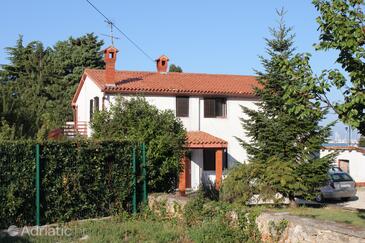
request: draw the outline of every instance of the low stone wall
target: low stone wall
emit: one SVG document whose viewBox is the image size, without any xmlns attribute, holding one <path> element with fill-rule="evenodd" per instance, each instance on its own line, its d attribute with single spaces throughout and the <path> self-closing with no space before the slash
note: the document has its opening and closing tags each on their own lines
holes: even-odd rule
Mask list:
<svg viewBox="0 0 365 243">
<path fill-rule="evenodd" d="M 148 200 L 148 205 L 151 210 L 161 215 L 169 217 L 174 217 L 181 218 L 183 213 L 183 209 L 189 199 L 186 197 L 175 194 L 156 193 L 154 194 L 149 195 Z"/>
<path fill-rule="evenodd" d="M 296 216 L 283 212 L 278 213 L 264 212 L 255 220 L 261 233 L 263 242 L 297 243 L 334 243 L 338 242 L 359 243 L 365 243 L 365 229 L 345 224 L 329 221 Z M 183 214 L 183 209 L 190 198 L 172 194 L 159 194 L 150 194 L 148 204 L 150 209 L 159 214 L 168 217 L 174 217 L 181 218 Z M 232 220 L 236 217 L 232 216 Z"/>
<path fill-rule="evenodd" d="M 337 242 L 360 243 L 360 242 L 365 243 L 365 229 L 356 227 L 350 225 L 332 222 L 331 221 L 319 220 L 309 218 L 294 216 L 287 213 L 262 213 L 256 220 L 259 229 L 262 235 L 263 242 L 272 242 L 309 243 L 332 243 Z"/>
</svg>

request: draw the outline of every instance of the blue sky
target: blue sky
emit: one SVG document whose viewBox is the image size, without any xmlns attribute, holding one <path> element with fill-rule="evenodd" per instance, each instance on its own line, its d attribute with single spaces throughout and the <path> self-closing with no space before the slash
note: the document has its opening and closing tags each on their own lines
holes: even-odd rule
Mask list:
<svg viewBox="0 0 365 243">
<path fill-rule="evenodd" d="M 287 12 L 286 19 L 287 25 L 292 26 L 296 34 L 295 45 L 299 52 L 308 52 L 312 54 L 311 62 L 314 72 L 319 73 L 322 69 L 337 67 L 334 63 L 336 53 L 315 52 L 313 45 L 318 39 L 317 25 L 315 19 L 318 15 L 310 0 L 304 1 L 282 0 L 258 0 L 254 1 L 230 0 L 223 1 L 213 0 L 202 0 L 168 1 L 164 0 L 142 1 L 91 0 L 95 5 L 109 17 L 130 37 L 136 42 L 151 56 L 155 58 L 162 54 L 169 56 L 170 62 L 181 66 L 185 72 L 214 73 L 220 73 L 250 75 L 254 74 L 254 69 L 260 69 L 258 55 L 265 55 L 265 43 L 264 38 L 269 36 L 268 27 L 277 25 L 277 17 L 275 9 L 285 8 Z M 0 17 L 2 25 L 0 29 L 0 64 L 7 63 L 7 55 L 4 48 L 15 44 L 19 34 L 24 35 L 24 41 L 40 40 L 47 46 L 52 45 L 59 40 L 63 40 L 71 36 L 78 36 L 92 32 L 105 39 L 106 46 L 110 44 L 110 39 L 99 34 L 108 34 L 109 30 L 102 17 L 83 0 L 71 0 L 55 1 L 37 0 L 29 1 L 14 0 L 1 2 L 2 13 Z M 114 43 L 120 51 L 118 55 L 117 68 L 121 70 L 155 70 L 155 64 L 148 59 L 125 39 L 121 38 Z M 347 134 L 343 125 L 339 124 L 333 130 L 345 139 Z M 335 91 L 330 95 L 333 100 L 341 99 L 339 93 Z M 333 120 L 336 116 L 330 116 L 327 121 Z"/>
</svg>

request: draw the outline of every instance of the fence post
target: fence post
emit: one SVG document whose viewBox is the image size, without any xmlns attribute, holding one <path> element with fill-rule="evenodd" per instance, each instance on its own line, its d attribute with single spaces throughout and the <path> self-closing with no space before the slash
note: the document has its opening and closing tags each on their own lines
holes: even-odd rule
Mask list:
<svg viewBox="0 0 365 243">
<path fill-rule="evenodd" d="M 134 145 L 132 152 L 132 169 L 133 187 L 132 204 L 133 214 L 136 214 L 137 212 L 137 185 L 136 168 L 136 148 Z"/>
<path fill-rule="evenodd" d="M 38 144 L 36 144 L 36 225 L 40 226 L 40 145 Z"/>
<path fill-rule="evenodd" d="M 147 189 L 147 172 L 146 155 L 146 147 L 144 142 L 142 145 L 142 167 L 143 185 L 143 202 L 146 203 L 147 203 L 148 198 Z"/>
</svg>

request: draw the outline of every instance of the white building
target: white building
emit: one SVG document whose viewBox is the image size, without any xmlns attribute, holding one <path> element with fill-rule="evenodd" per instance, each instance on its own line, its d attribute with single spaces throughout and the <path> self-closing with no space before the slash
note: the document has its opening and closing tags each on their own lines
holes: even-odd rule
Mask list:
<svg viewBox="0 0 365 243">
<path fill-rule="evenodd" d="M 320 157 L 323 157 L 331 153 L 337 152 L 338 154 L 335 159 L 334 166 L 340 167 L 343 171 L 349 173 L 356 183 L 357 186 L 365 186 L 365 148 L 358 147 L 352 146 L 323 146 L 320 152 Z"/>
<path fill-rule="evenodd" d="M 170 109 L 181 119 L 188 133 L 187 147 L 190 152 L 189 158 L 183 158 L 185 171 L 181 174 L 179 187 L 182 192 L 187 188 L 197 189 L 201 182 L 208 179 L 215 182 L 219 186 L 224 169 L 233 165 L 238 162 L 244 162 L 247 158 L 246 152 L 238 142 L 237 137 L 246 140 L 240 119 L 244 116 L 240 106 L 255 108 L 255 102 L 259 101 L 254 95 L 254 87 L 258 85 L 254 76 L 178 73 L 167 73 L 168 57 L 162 56 L 156 60 L 157 66 L 157 72 L 147 72 L 115 71 L 115 64 L 118 50 L 113 47 L 109 47 L 104 51 L 106 66 L 105 70 L 87 69 L 85 70 L 72 102 L 74 113 L 74 125 L 80 132 L 90 136 L 92 132 L 88 124 L 95 110 L 108 109 L 118 95 L 128 98 L 137 95 L 143 95 L 147 101 L 162 110 Z"/>
</svg>

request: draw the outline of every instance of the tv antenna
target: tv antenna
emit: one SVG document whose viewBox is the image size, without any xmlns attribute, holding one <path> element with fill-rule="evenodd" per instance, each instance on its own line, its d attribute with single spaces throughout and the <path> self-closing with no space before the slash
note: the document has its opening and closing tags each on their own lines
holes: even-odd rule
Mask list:
<svg viewBox="0 0 365 243">
<path fill-rule="evenodd" d="M 100 34 L 107 37 L 110 37 L 111 39 L 112 46 L 114 47 L 114 39 L 119 40 L 120 38 L 113 35 L 113 27 L 114 23 L 113 22 L 109 20 L 105 20 L 105 21 L 110 27 L 110 34 L 108 35 L 104 34 Z"/>
</svg>

